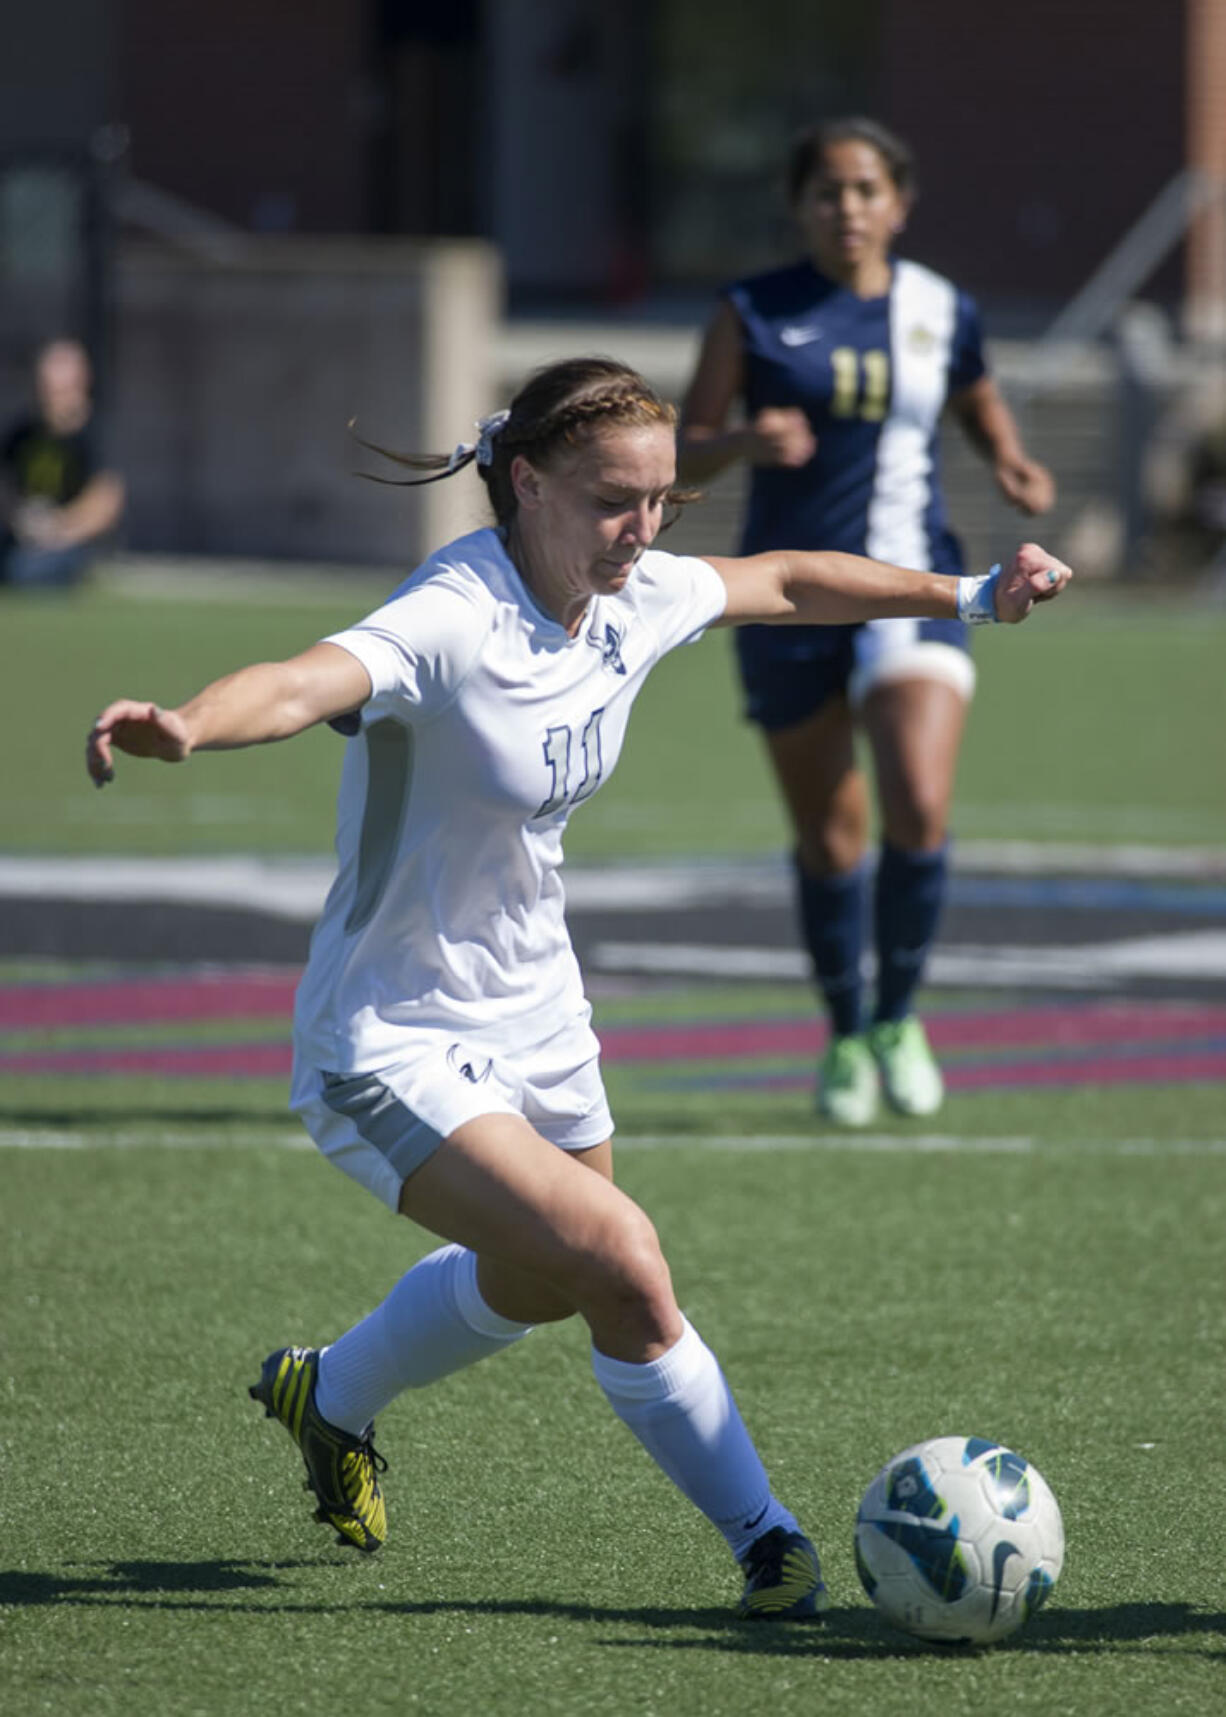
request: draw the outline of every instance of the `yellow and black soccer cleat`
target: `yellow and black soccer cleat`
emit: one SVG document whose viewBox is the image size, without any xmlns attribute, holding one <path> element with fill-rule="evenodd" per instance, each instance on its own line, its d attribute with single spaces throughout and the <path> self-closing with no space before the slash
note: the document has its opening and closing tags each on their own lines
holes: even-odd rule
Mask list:
<svg viewBox="0 0 1226 1717">
<path fill-rule="evenodd" d="M 830 1607 L 830 1599 L 822 1577 L 819 1559 L 812 1543 L 800 1533 L 776 1527 L 757 1538 L 741 1560 L 746 1582 L 737 1611 L 748 1619 L 773 1620 L 814 1619 Z"/>
<path fill-rule="evenodd" d="M 263 1363 L 259 1382 L 249 1388 L 249 1396 L 264 1405 L 267 1417 L 277 1417 L 297 1443 L 306 1465 L 307 1484 L 318 1504 L 315 1519 L 336 1529 L 340 1544 L 349 1544 L 365 1552 L 374 1552 L 384 1543 L 387 1533 L 385 1505 L 377 1477 L 388 1464 L 373 1446 L 373 1423 L 360 1438 L 327 1423 L 314 1405 L 319 1356 L 317 1349 L 291 1347 L 274 1351 Z"/>
</svg>

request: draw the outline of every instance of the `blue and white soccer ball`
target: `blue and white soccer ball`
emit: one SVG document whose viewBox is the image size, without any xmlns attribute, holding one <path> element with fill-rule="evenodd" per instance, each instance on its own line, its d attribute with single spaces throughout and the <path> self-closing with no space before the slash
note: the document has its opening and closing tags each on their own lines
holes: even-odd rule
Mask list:
<svg viewBox="0 0 1226 1717">
<path fill-rule="evenodd" d="M 897 1628 L 930 1641 L 981 1645 L 1001 1640 L 1019 1628 L 1048 1597 L 1060 1573 L 1064 1556 L 1064 1527 L 1055 1497 L 1040 1473 L 1019 1454 L 983 1438 L 941 1437 L 909 1447 L 889 1461 L 868 1487 L 858 1512 L 855 1533 L 856 1566 L 863 1586 L 882 1615 Z"/>
</svg>

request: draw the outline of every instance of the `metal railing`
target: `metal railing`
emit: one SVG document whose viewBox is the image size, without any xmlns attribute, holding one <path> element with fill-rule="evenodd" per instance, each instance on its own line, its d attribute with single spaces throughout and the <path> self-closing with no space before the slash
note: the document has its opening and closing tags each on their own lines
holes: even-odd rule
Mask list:
<svg viewBox="0 0 1226 1717">
<path fill-rule="evenodd" d="M 1124 314 L 1147 282 L 1183 240 L 1196 218 L 1211 206 L 1226 201 L 1226 181 L 1199 169 L 1186 167 L 1174 175 L 1032 345 L 1008 395 L 1027 439 L 1032 441 L 1041 410 L 1048 433 L 1069 415 L 1084 422 L 1088 394 L 1100 392 L 1102 435 L 1111 445 L 1104 453 L 1102 485 L 1082 490 L 1089 473 L 1070 483 L 1060 471 L 1064 517 L 1095 501 L 1106 508 L 1118 537 L 1114 570 L 1127 575 L 1144 557 L 1139 551 L 1153 524 L 1146 498 L 1145 468 L 1148 448 L 1165 410 L 1181 388 L 1205 384 L 1204 360 L 1174 346 L 1160 311 L 1147 318 Z M 1017 523 L 1000 499 L 996 504 L 997 524 L 1006 532 Z M 1100 369 L 1104 358 L 1113 365 L 1114 380 L 1103 380 Z M 1108 335 L 1115 335 L 1109 354 L 1098 344 Z M 1098 363 L 1087 362 L 1096 347 Z"/>
<path fill-rule="evenodd" d="M 1226 200 L 1226 182 L 1199 169 L 1185 168 L 1176 173 L 1075 295 L 1071 298 L 1033 345 L 1027 376 L 1019 391 L 1025 399 L 1053 381 L 1063 368 L 1067 346 L 1097 340 L 1115 324 L 1121 310 L 1181 242 L 1197 216 L 1214 203 Z"/>
</svg>

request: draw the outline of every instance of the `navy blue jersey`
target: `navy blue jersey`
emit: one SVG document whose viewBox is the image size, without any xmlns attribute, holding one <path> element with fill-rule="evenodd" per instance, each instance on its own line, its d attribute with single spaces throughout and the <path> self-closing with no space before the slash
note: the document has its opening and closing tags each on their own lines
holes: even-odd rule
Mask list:
<svg viewBox="0 0 1226 1717">
<path fill-rule="evenodd" d="M 807 260 L 733 284 L 725 291 L 742 324 L 745 360 L 745 406 L 750 417 L 764 407 L 792 406 L 804 409 L 819 443 L 815 458 L 801 469 L 754 467 L 741 550 L 747 554 L 775 548 L 820 549 L 857 553 L 922 570 L 956 574 L 962 570 L 960 548 L 948 527 L 939 481 L 938 425 L 949 395 L 971 385 L 985 373 L 978 314 L 973 300 L 940 276 L 912 262 L 895 261 L 889 294 L 866 301 L 824 277 Z"/>
</svg>

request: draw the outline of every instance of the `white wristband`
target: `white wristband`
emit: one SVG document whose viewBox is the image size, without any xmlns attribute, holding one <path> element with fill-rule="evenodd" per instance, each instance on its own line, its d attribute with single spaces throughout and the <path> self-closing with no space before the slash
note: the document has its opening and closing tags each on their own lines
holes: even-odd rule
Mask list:
<svg viewBox="0 0 1226 1717">
<path fill-rule="evenodd" d="M 998 562 L 984 575 L 959 577 L 957 583 L 957 614 L 959 619 L 972 625 L 989 623 L 997 621 L 995 609 L 995 592 L 1002 568 Z"/>
</svg>

